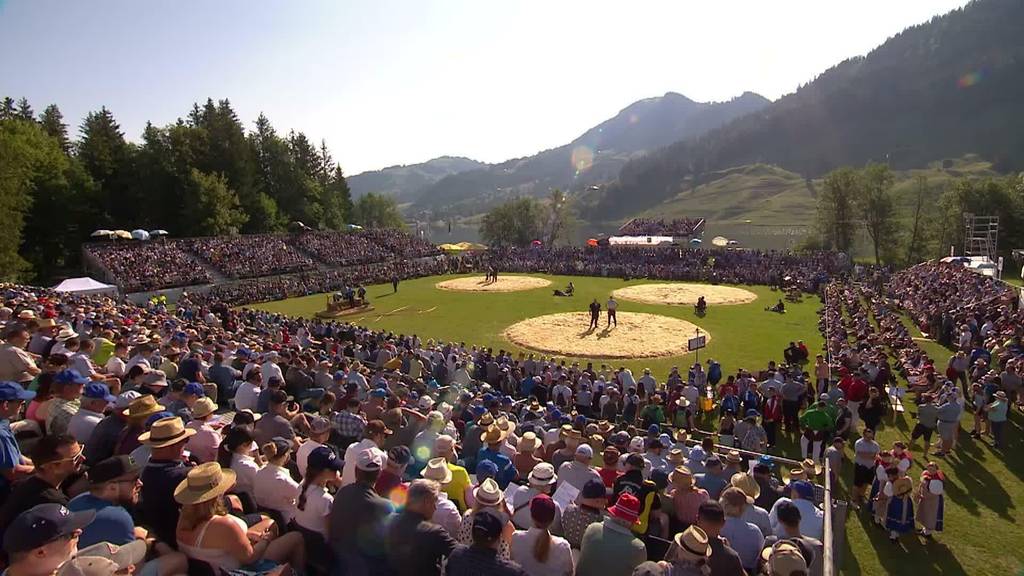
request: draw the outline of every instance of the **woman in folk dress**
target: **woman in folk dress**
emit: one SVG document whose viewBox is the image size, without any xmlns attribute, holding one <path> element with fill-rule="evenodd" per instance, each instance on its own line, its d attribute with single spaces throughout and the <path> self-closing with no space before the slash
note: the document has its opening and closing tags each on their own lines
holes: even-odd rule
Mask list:
<svg viewBox="0 0 1024 576">
<path fill-rule="evenodd" d="M 934 532 L 942 532 L 944 521 L 944 484 L 945 478 L 935 462 L 929 462 L 921 477 L 916 496 L 917 504 L 917 521 L 923 526 L 919 533 L 926 538 L 932 538 Z"/>
</svg>

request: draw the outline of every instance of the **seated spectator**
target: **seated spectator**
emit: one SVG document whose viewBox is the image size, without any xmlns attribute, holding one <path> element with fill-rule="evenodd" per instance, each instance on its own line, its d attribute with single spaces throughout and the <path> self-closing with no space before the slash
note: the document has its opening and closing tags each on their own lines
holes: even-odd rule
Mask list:
<svg viewBox="0 0 1024 576">
<path fill-rule="evenodd" d="M 38 440 L 32 451 L 32 461 L 35 467 L 32 475 L 15 485 L 9 496 L 0 508 L 0 530 L 9 525 L 21 513 L 39 504 L 56 504 L 67 505 L 68 497 L 60 488 L 67 479 L 79 473 L 83 460 L 82 447 L 75 439 L 67 435 L 47 435 Z"/>
<path fill-rule="evenodd" d="M 179 549 L 190 558 L 205 562 L 216 570 L 241 570 L 261 572 L 285 563 L 298 567 L 305 566 L 305 551 L 302 536 L 298 531 L 278 536 L 278 526 L 267 517 L 249 528 L 242 519 L 228 514 L 220 498 L 232 487 L 235 477 L 231 470 L 222 470 L 218 463 L 207 463 L 193 468 L 174 490 L 174 499 L 182 507 L 175 533 Z"/>
<path fill-rule="evenodd" d="M 449 558 L 446 568 L 446 576 L 476 576 L 482 574 L 501 576 L 528 576 L 528 573 L 517 564 L 498 556 L 498 549 L 503 539 L 506 521 L 492 510 L 480 510 L 472 515 L 472 546 L 457 548 Z"/>
<path fill-rule="evenodd" d="M 457 544 L 448 531 L 431 520 L 436 511 L 440 488 L 436 481 L 425 479 L 417 479 L 410 484 L 406 497 L 406 506 L 392 521 L 388 529 L 389 563 L 398 576 L 440 575 L 442 563 L 456 548 Z"/>
<path fill-rule="evenodd" d="M 87 527 L 96 514 L 92 511 L 70 512 L 64 505 L 56 503 L 38 504 L 26 510 L 13 519 L 5 533 L 3 541 L 3 547 L 9 558 L 9 566 L 3 573 L 8 576 L 33 576 L 45 574 L 56 574 L 58 569 L 77 553 L 79 539 L 83 528 Z"/>
</svg>

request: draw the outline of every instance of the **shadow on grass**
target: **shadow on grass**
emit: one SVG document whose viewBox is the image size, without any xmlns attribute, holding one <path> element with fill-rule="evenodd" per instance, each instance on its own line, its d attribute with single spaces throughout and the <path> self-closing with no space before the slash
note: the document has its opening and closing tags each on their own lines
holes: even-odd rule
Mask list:
<svg viewBox="0 0 1024 576">
<path fill-rule="evenodd" d="M 380 294 L 375 296 L 376 299 L 387 297 L 396 294 L 396 292 L 389 292 L 391 293 L 386 293 Z"/>
<path fill-rule="evenodd" d="M 897 543 L 890 542 L 888 531 L 874 523 L 872 517 L 865 508 L 854 516 L 848 516 L 847 522 L 860 522 L 880 563 L 888 574 L 907 574 L 913 572 L 921 574 L 938 574 L 956 576 L 964 576 L 968 574 L 960 563 L 955 554 L 942 540 L 941 533 L 931 540 L 923 538 L 915 533 L 903 535 Z M 846 575 L 862 575 L 861 568 L 847 541 L 844 546 L 842 573 Z"/>
<path fill-rule="evenodd" d="M 946 492 L 952 502 L 975 514 L 978 510 L 978 502 L 998 514 L 1003 519 L 1016 524 L 1016 518 L 1008 512 L 1015 508 L 1010 496 L 1003 487 L 1002 483 L 986 466 L 983 452 L 975 439 L 966 436 L 958 442 L 958 448 L 952 456 L 945 458 L 943 463 L 947 469 L 955 474 L 956 481 L 948 479 L 945 486 Z"/>
</svg>

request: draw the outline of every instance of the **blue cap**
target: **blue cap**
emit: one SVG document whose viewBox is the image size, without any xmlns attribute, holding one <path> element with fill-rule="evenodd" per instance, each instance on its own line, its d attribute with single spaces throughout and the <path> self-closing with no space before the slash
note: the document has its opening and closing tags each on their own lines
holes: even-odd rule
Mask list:
<svg viewBox="0 0 1024 576">
<path fill-rule="evenodd" d="M 581 425 L 586 423 L 586 417 L 583 415 L 577 415 L 575 419 L 575 423 L 577 424 L 581 424 Z"/>
<path fill-rule="evenodd" d="M 760 413 L 755 409 L 748 409 L 745 414 L 747 418 L 751 417 L 755 417 L 755 418 L 760 416 Z"/>
<path fill-rule="evenodd" d="M 572 420 L 570 416 L 568 415 L 562 415 L 560 419 L 559 420 L 560 424 L 570 424 Z"/>
<path fill-rule="evenodd" d="M 494 395 L 490 393 L 485 393 L 482 397 L 482 399 L 485 404 L 485 405 L 490 403 L 491 402 L 495 399 Z"/>
<path fill-rule="evenodd" d="M 486 408 L 480 405 L 475 405 L 470 408 L 470 413 L 476 418 L 482 416 L 487 410 Z"/>
<path fill-rule="evenodd" d="M 658 424 L 651 424 L 648 429 L 648 434 L 651 435 L 656 435 L 660 434 L 660 428 Z"/>
<path fill-rule="evenodd" d="M 551 415 L 552 419 L 556 420 L 560 420 L 562 418 L 562 414 L 560 410 L 556 408 L 556 409 L 552 410 Z"/>
<path fill-rule="evenodd" d="M 103 399 L 109 403 L 115 401 L 116 397 L 111 394 L 107 385 L 97 382 L 91 382 L 84 387 L 83 397 L 91 399 Z"/>
<path fill-rule="evenodd" d="M 807 500 L 813 500 L 814 496 L 814 486 L 808 482 L 802 480 L 793 482 L 790 484 L 790 488 L 802 499 Z"/>
<path fill-rule="evenodd" d="M 333 378 L 335 381 L 339 381 L 343 380 L 347 377 L 346 376 L 344 372 L 339 370 L 334 373 Z"/>
<path fill-rule="evenodd" d="M 319 446 L 309 453 L 307 460 L 307 467 L 325 470 L 343 471 L 343 461 L 327 446 Z"/>
<path fill-rule="evenodd" d="M 96 514 L 94 510 L 72 512 L 61 504 L 56 503 L 38 504 L 20 514 L 6 528 L 3 542 L 5 551 L 10 554 L 33 550 L 55 541 L 62 536 L 67 536 L 83 528 L 92 522 Z"/>
<path fill-rule="evenodd" d="M 60 384 L 77 384 L 84 385 L 90 383 L 90 379 L 82 376 L 78 371 L 71 369 L 66 369 L 57 373 L 54 377 L 54 381 Z"/>
<path fill-rule="evenodd" d="M 370 394 L 371 397 L 382 398 L 387 397 L 387 390 L 380 388 L 378 388 L 371 391 Z"/>
<path fill-rule="evenodd" d="M 149 416 L 146 420 L 144 424 L 145 429 L 149 430 L 154 423 L 159 420 L 166 418 L 172 418 L 176 415 L 169 411 L 160 411 Z"/>
<path fill-rule="evenodd" d="M 492 460 L 483 460 L 477 464 L 476 473 L 478 483 L 487 478 L 495 478 L 498 471 L 497 465 Z"/>
<path fill-rule="evenodd" d="M 19 384 L 9 381 L 0 382 L 0 401 L 7 401 L 20 400 L 27 401 L 32 399 L 36 396 L 36 392 L 24 390 Z"/>
<path fill-rule="evenodd" d="M 774 460 L 770 455 L 764 454 L 758 459 L 758 463 L 771 467 L 774 465 Z"/>
<path fill-rule="evenodd" d="M 205 392 L 203 387 L 201 384 L 194 382 L 189 382 L 184 388 L 182 394 L 187 395 L 201 397 L 205 396 Z"/>
</svg>

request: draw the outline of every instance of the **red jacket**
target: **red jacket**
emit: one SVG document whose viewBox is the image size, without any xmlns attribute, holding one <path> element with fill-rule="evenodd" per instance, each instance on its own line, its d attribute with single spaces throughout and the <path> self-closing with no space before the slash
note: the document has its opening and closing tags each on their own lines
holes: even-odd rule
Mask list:
<svg viewBox="0 0 1024 576">
<path fill-rule="evenodd" d="M 763 421 L 773 422 L 782 420 L 782 403 L 779 397 L 776 395 L 765 400 L 763 410 Z"/>
<path fill-rule="evenodd" d="M 842 390 L 847 401 L 852 402 L 861 402 L 866 399 L 868 392 L 868 386 L 866 382 L 859 378 L 851 376 L 846 376 L 839 382 L 838 387 Z"/>
</svg>

